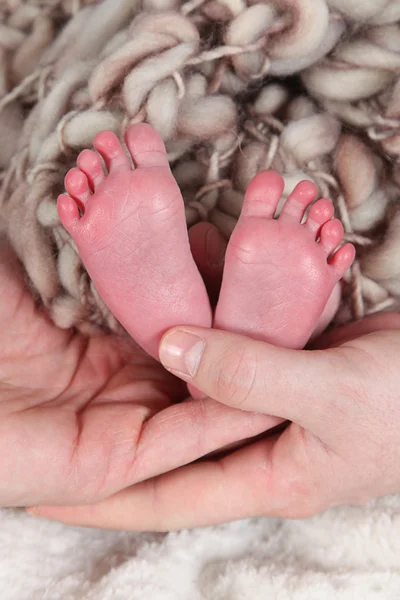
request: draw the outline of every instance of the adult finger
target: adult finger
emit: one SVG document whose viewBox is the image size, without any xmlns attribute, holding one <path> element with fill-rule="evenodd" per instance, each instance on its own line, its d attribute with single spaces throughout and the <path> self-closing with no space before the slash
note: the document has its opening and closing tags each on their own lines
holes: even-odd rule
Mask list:
<svg viewBox="0 0 400 600">
<path fill-rule="evenodd" d="M 317 349 L 323 349 L 331 347 L 336 347 L 349 341 L 375 332 L 387 330 L 400 329 L 400 313 L 378 313 L 370 315 L 359 321 L 351 322 L 326 332 L 312 342 L 311 347 Z"/>
<path fill-rule="evenodd" d="M 7 451 L 0 466 L 2 489 L 0 496 L 0 506 L 20 506 L 44 504 L 80 504 L 96 502 L 132 485 L 194 461 L 222 447 L 259 434 L 277 425 L 278 419 L 269 416 L 239 411 L 206 398 L 202 401 L 189 400 L 166 408 L 150 417 L 147 407 L 127 402 L 112 402 L 94 405 L 84 411 L 78 423 L 71 411 L 56 411 L 51 406 L 25 411 L 5 421 L 0 430 L 1 444 Z M 78 425 L 80 433 L 78 443 L 75 432 Z M 73 436 L 64 434 L 72 430 Z M 42 443 L 45 431 L 46 444 Z"/>
<path fill-rule="evenodd" d="M 159 351 L 161 363 L 173 373 L 221 403 L 244 410 L 273 415 L 295 422 L 306 428 L 311 428 L 314 433 L 320 432 L 332 418 L 340 399 L 342 390 L 348 392 L 357 371 L 351 363 L 351 349 L 347 356 L 334 350 L 316 351 L 288 350 L 242 336 L 213 329 L 205 329 L 194 327 L 177 327 L 166 333 L 161 342 Z"/>
<path fill-rule="evenodd" d="M 335 492 L 328 482 L 323 481 L 323 474 L 330 473 L 326 466 L 327 456 L 318 441 L 307 436 L 293 424 L 283 434 L 257 442 L 219 460 L 198 462 L 124 490 L 97 505 L 72 507 L 42 507 L 29 511 L 38 516 L 58 520 L 70 524 L 113 529 L 128 529 L 150 531 L 169 531 L 192 527 L 204 526 L 258 516 L 277 516 L 289 518 L 307 517 L 328 507 Z"/>
<path fill-rule="evenodd" d="M 146 422 L 142 430 L 134 463 L 134 479 L 129 484 L 149 478 L 185 465 L 231 444 L 251 438 L 271 429 L 282 423 L 282 419 L 268 415 L 243 411 L 225 406 L 209 398 L 198 400 L 189 399 L 183 402 L 171 406 L 156 414 Z"/>
</svg>

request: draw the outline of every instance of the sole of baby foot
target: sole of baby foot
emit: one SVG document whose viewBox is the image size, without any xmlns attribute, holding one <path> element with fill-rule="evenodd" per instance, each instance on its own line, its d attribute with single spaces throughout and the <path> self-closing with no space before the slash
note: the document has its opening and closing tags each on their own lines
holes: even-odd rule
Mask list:
<svg viewBox="0 0 400 600">
<path fill-rule="evenodd" d="M 58 211 L 60 220 L 75 242 L 83 262 L 99 293 L 108 307 L 128 332 L 148 353 L 157 358 L 159 341 L 167 329 L 176 325 L 210 326 L 212 318 L 210 305 L 206 289 L 191 254 L 185 217 L 182 195 L 171 173 L 163 141 L 153 128 L 145 124 L 130 126 L 125 135 L 126 148 L 113 132 L 105 131 L 97 135 L 93 143 L 95 150 L 85 150 L 78 156 L 77 167 L 68 172 L 65 179 L 66 193 L 58 198 Z"/>
<path fill-rule="evenodd" d="M 245 197 L 241 214 L 226 251 L 223 279 L 214 322 L 216 328 L 237 332 L 287 348 L 303 348 L 312 334 L 336 285 L 353 262 L 355 255 L 355 248 L 349 242 L 338 248 L 343 239 L 343 228 L 341 222 L 334 218 L 334 207 L 326 197 L 317 201 L 318 190 L 312 182 L 306 181 L 299 183 L 287 199 L 278 218 L 274 218 L 284 187 L 283 177 L 273 171 L 265 171 L 258 174 L 249 185 Z"/>
<path fill-rule="evenodd" d="M 308 343 L 312 343 L 316 339 L 325 331 L 332 322 L 340 306 L 341 301 L 342 297 L 342 287 L 339 281 L 334 288 L 331 295 L 328 300 L 323 311 L 309 340 L 308 339 Z"/>
</svg>

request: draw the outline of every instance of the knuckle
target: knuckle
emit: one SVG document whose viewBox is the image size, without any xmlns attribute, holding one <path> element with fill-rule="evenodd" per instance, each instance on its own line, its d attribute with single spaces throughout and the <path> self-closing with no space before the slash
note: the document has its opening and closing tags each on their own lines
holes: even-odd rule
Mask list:
<svg viewBox="0 0 400 600">
<path fill-rule="evenodd" d="M 74 450 L 70 460 L 70 479 L 79 490 L 80 496 L 84 501 L 103 498 L 109 490 L 129 485 L 135 478 L 137 466 L 137 450 L 142 428 L 148 414 L 148 409 L 131 410 L 123 405 L 117 406 L 106 403 L 87 407 L 84 415 L 80 417 L 78 432 L 74 445 Z"/>
</svg>

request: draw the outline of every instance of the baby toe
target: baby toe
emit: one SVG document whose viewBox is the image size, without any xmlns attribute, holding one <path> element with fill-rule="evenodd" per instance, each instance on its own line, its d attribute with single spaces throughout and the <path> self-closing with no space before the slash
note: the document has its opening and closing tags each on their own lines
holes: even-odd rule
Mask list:
<svg viewBox="0 0 400 600">
<path fill-rule="evenodd" d="M 241 213 L 241 217 L 248 217 L 273 218 L 275 213 L 284 188 L 284 182 L 282 177 L 275 171 L 269 170 L 258 173 L 251 181 L 246 191 Z"/>
<path fill-rule="evenodd" d="M 66 190 L 71 197 L 83 208 L 91 196 L 91 192 L 89 186 L 88 180 L 85 174 L 81 170 L 77 168 L 72 168 L 67 174 L 65 178 L 65 186 Z"/>
<path fill-rule="evenodd" d="M 337 219 L 333 219 L 323 225 L 321 229 L 320 236 L 320 244 L 328 255 L 332 253 L 338 246 L 342 240 L 343 236 L 343 226 L 341 222 Z"/>
<path fill-rule="evenodd" d="M 355 259 L 356 253 L 354 246 L 350 243 L 346 243 L 335 253 L 329 261 L 329 263 L 334 269 L 337 275 L 338 279 L 340 279 L 350 267 Z"/>
<path fill-rule="evenodd" d="M 81 152 L 78 157 L 77 162 L 79 168 L 86 176 L 88 180 L 90 186 L 93 191 L 100 185 L 105 178 L 102 163 L 100 157 L 96 152 L 86 149 Z"/>
<path fill-rule="evenodd" d="M 113 131 L 103 131 L 96 136 L 93 142 L 93 145 L 105 162 L 107 168 L 110 172 L 113 170 L 129 170 L 131 166 L 126 152 L 120 141 Z"/>
<path fill-rule="evenodd" d="M 330 200 L 324 198 L 317 201 L 311 208 L 309 212 L 305 226 L 308 229 L 317 237 L 323 225 L 331 220 L 334 215 L 334 208 Z"/>
<path fill-rule="evenodd" d="M 57 209 L 60 220 L 63 225 L 67 231 L 71 234 L 74 230 L 75 226 L 80 218 L 78 207 L 74 199 L 69 196 L 63 194 L 58 197 L 57 205 Z"/>
<path fill-rule="evenodd" d="M 301 223 L 306 208 L 315 200 L 318 195 L 318 189 L 315 184 L 310 181 L 301 181 L 295 188 L 286 201 L 283 207 L 279 218 L 284 221 Z"/>
</svg>

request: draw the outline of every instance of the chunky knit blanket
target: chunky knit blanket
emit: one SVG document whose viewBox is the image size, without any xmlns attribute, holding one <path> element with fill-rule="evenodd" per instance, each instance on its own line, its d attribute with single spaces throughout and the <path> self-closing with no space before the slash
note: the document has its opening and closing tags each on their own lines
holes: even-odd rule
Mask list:
<svg viewBox="0 0 400 600">
<path fill-rule="evenodd" d="M 260 169 L 275 168 L 285 179 L 285 196 L 300 179 L 314 180 L 323 195 L 331 198 L 345 229 L 345 239 L 355 244 L 358 258 L 345 278 L 343 298 L 335 323 L 341 323 L 379 311 L 399 309 L 400 295 L 400 26 L 400 0 L 63 0 L 0 0 L 0 214 L 11 241 L 25 269 L 33 291 L 59 327 L 75 327 L 87 332 L 119 329 L 98 295 L 81 262 L 72 241 L 59 223 L 55 204 L 67 171 L 100 130 L 111 129 L 121 136 L 129 123 L 148 121 L 163 135 L 174 174 L 184 195 L 188 225 L 209 219 L 228 237 L 234 227 L 248 182 Z M 0 587 L 2 600 L 66 599 L 203 598 L 217 599 L 272 598 L 400 598 L 399 500 L 392 497 L 362 508 L 339 508 L 307 521 L 254 520 L 216 528 L 159 536 L 79 530 L 35 520 L 19 511 L 2 511 L 0 518 Z"/>
<path fill-rule="evenodd" d="M 312 179 L 323 195 L 331 198 L 345 227 L 346 239 L 357 245 L 358 257 L 349 275 L 337 323 L 378 311 L 398 308 L 400 293 L 400 251 L 398 198 L 400 139 L 400 65 L 400 0 L 221 0 L 103 0 L 0 0 L 0 171 L 1 175 L 0 210 L 7 222 L 9 236 L 40 299 L 58 326 L 117 330 L 118 325 L 103 304 L 86 273 L 71 239 L 59 223 L 55 198 L 62 189 L 65 173 L 74 163 L 80 150 L 90 145 L 96 133 L 109 128 L 121 136 L 128 123 L 148 121 L 163 135 L 174 174 L 184 194 L 188 226 L 200 220 L 210 220 L 229 236 L 239 214 L 244 192 L 251 178 L 262 168 L 275 168 L 284 175 L 287 193 L 302 178 Z"/>
</svg>

